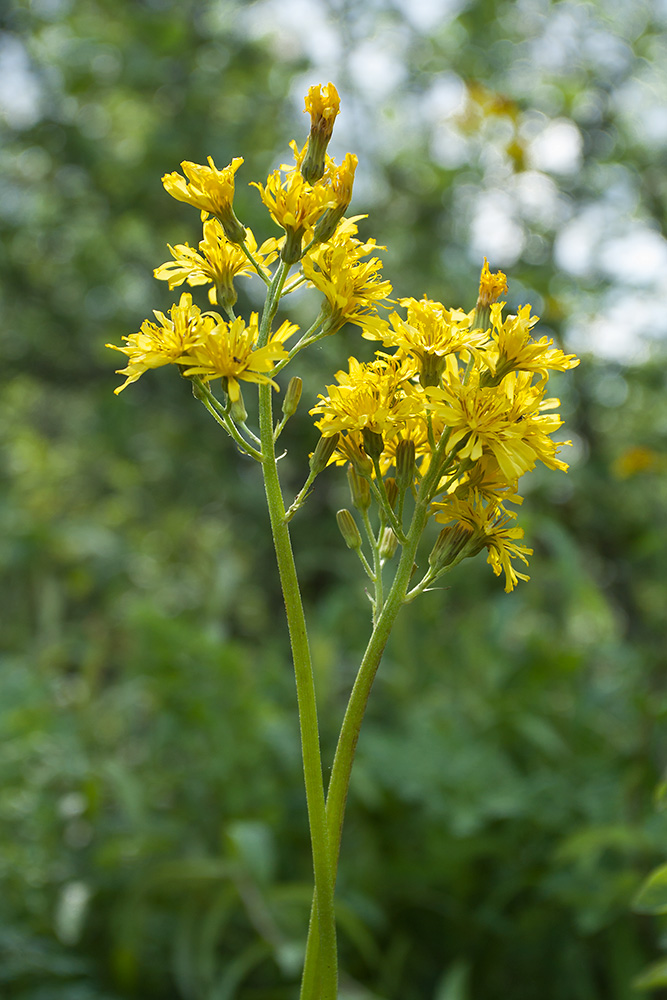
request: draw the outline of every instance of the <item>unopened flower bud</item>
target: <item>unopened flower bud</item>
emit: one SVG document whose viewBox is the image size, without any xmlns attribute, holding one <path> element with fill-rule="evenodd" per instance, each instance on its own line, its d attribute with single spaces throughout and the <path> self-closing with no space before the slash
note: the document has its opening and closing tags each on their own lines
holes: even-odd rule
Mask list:
<svg viewBox="0 0 667 1000">
<path fill-rule="evenodd" d="M 348 509 L 342 509 L 337 512 L 336 517 L 339 529 L 347 547 L 353 550 L 360 549 L 362 542 L 361 536 L 353 516 Z"/>
<path fill-rule="evenodd" d="M 333 435 L 321 437 L 314 451 L 310 457 L 310 469 L 315 475 L 319 475 L 327 466 L 336 448 L 338 441 L 339 435 L 337 432 Z"/>
<path fill-rule="evenodd" d="M 287 264 L 295 264 L 300 260 L 302 252 L 302 243 L 304 232 L 302 227 L 296 229 L 285 227 L 286 236 L 281 253 L 281 259 Z"/>
<path fill-rule="evenodd" d="M 294 415 L 298 406 L 302 391 L 302 379 L 297 376 L 293 376 L 289 381 L 282 404 L 282 411 L 284 416 L 288 418 Z"/>
<path fill-rule="evenodd" d="M 393 477 L 389 477 L 384 480 L 385 490 L 390 507 L 394 510 L 398 496 L 398 486 L 396 481 Z"/>
<path fill-rule="evenodd" d="M 303 177 L 309 184 L 313 184 L 323 176 L 325 168 L 325 158 L 326 150 L 332 135 L 335 119 L 339 112 L 340 101 L 339 96 L 333 83 L 329 83 L 323 88 L 319 85 L 311 87 L 305 99 L 305 111 L 310 113 L 311 119 L 311 126 L 306 155 L 301 165 L 301 173 Z"/>
<path fill-rule="evenodd" d="M 433 353 L 425 352 L 422 357 L 419 379 L 421 385 L 425 388 L 432 386 L 439 386 L 442 373 L 445 367 L 446 362 L 446 358 Z"/>
<path fill-rule="evenodd" d="M 368 481 L 360 475 L 352 464 L 348 464 L 347 473 L 349 487 L 353 504 L 357 509 L 363 512 L 368 510 L 371 502 L 370 487 Z"/>
<path fill-rule="evenodd" d="M 239 388 L 239 398 L 232 401 L 230 411 L 230 416 L 235 423 L 244 424 L 248 415 L 244 403 L 243 397 Z"/>
<path fill-rule="evenodd" d="M 223 227 L 226 236 L 229 241 L 235 244 L 243 244 L 246 238 L 246 229 L 236 216 L 232 207 L 230 206 L 223 212 L 216 213 L 216 216 Z"/>
<path fill-rule="evenodd" d="M 415 444 L 413 439 L 403 439 L 398 444 L 396 450 L 395 462 L 396 466 L 396 480 L 399 488 L 402 492 L 408 489 L 412 486 L 414 480 L 415 462 Z"/>
<path fill-rule="evenodd" d="M 379 546 L 379 554 L 380 558 L 383 562 L 392 558 L 396 551 L 398 543 L 398 539 L 390 527 L 384 527 Z"/>
<path fill-rule="evenodd" d="M 384 449 L 384 443 L 382 434 L 373 431 L 367 427 L 362 428 L 363 447 L 366 453 L 371 459 L 379 459 Z"/>
</svg>

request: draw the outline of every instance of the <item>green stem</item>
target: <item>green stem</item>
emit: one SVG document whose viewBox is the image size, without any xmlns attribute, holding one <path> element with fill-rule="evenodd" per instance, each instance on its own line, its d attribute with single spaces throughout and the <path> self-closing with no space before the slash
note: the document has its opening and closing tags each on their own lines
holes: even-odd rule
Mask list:
<svg viewBox="0 0 667 1000">
<path fill-rule="evenodd" d="M 363 522 L 372 552 L 373 556 L 373 569 L 372 578 L 374 582 L 373 622 L 374 628 L 376 624 L 383 605 L 383 591 L 382 568 L 378 541 L 375 537 L 370 521 L 367 509 L 362 512 Z"/>
<path fill-rule="evenodd" d="M 448 435 L 443 435 L 435 451 L 432 463 L 421 482 L 411 522 L 394 579 L 385 603 L 373 629 L 350 695 L 338 741 L 326 799 L 326 815 L 329 834 L 334 889 L 335 884 L 345 810 L 351 773 L 358 739 L 372 685 L 394 622 L 405 599 L 412 574 L 419 543 L 428 518 L 431 493 L 439 481 L 438 468 Z M 306 952 L 306 968 L 317 967 L 320 950 L 317 923 L 314 918 L 319 899 L 314 893 Z M 309 981 L 307 991 L 302 987 L 301 1000 L 319 1000 L 315 978 Z"/>
<path fill-rule="evenodd" d="M 236 443 L 240 450 L 247 454 L 258 462 L 262 462 L 262 454 L 250 445 L 238 432 L 232 420 L 227 416 L 221 416 L 216 407 L 213 406 L 207 396 L 204 394 L 197 397 L 216 421 L 223 427 Z"/>
<path fill-rule="evenodd" d="M 317 972 L 318 1000 L 337 1000 L 337 956 L 334 905 L 334 882 L 330 855 L 321 760 L 315 688 L 306 624 L 277 467 L 273 435 L 272 390 L 270 385 L 262 383 L 259 387 L 259 419 L 265 489 L 290 638 L 296 682 L 305 787 L 311 840 L 317 913 L 312 925 L 317 926 L 318 939 Z M 265 344 L 269 338 L 272 320 L 289 267 L 281 262 L 268 293 L 260 329 L 259 344 Z M 304 978 L 311 972 L 304 967 Z"/>
</svg>

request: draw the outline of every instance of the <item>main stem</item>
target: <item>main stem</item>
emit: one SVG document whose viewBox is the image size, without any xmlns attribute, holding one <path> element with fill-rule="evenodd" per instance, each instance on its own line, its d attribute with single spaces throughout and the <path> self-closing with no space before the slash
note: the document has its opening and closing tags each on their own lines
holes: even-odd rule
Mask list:
<svg viewBox="0 0 667 1000">
<path fill-rule="evenodd" d="M 318 958 L 317 991 L 318 1000 L 337 1000 L 337 955 L 334 904 L 334 881 L 329 847 L 314 679 L 305 618 L 278 473 L 273 432 L 272 387 L 263 383 L 259 388 L 259 420 L 265 489 L 290 638 L 296 683 L 306 797 L 312 850 L 315 890 L 317 901 Z M 267 297 L 260 336 L 266 342 L 288 268 L 280 267 Z"/>
<path fill-rule="evenodd" d="M 326 817 L 328 826 L 334 889 L 335 885 L 344 817 L 351 773 L 358 739 L 370 692 L 389 636 L 408 589 L 420 540 L 425 527 L 432 493 L 440 477 L 438 470 L 441 455 L 447 444 L 443 436 L 428 471 L 421 484 L 413 515 L 394 580 L 381 613 L 374 627 L 351 692 L 338 740 L 326 801 Z M 305 970 L 319 969 L 319 960 L 324 960 L 324 951 L 321 951 L 315 914 L 319 903 L 316 890 L 314 895 L 306 954 Z M 306 981 L 305 972 L 300 1000 L 319 1000 L 316 974 Z"/>
</svg>

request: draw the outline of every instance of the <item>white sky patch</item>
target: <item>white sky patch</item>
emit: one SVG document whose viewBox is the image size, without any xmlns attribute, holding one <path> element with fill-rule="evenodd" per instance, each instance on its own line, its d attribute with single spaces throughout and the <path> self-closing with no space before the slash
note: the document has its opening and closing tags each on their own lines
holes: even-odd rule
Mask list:
<svg viewBox="0 0 667 1000">
<path fill-rule="evenodd" d="M 243 30 L 252 38 L 272 36 L 277 49 L 283 57 L 287 54 L 305 54 L 313 61 L 315 74 L 323 64 L 323 55 L 327 65 L 336 64 L 341 54 L 341 33 L 328 20 L 326 7 L 308 0 L 292 0 L 279 4 L 272 0 L 264 0 L 264 2 L 249 4 L 239 15 L 243 21 Z"/>
<path fill-rule="evenodd" d="M 627 80 L 614 94 L 613 101 L 626 125 L 639 141 L 657 149 L 664 149 L 667 145 L 667 78 L 659 79 L 655 70 L 647 80 L 636 76 Z"/>
<path fill-rule="evenodd" d="M 558 119 L 549 123 L 545 129 L 529 143 L 527 158 L 530 166 L 538 170 L 559 174 L 572 174 L 581 168 L 583 145 L 581 133 L 574 123 L 566 119 Z"/>
<path fill-rule="evenodd" d="M 41 89 L 36 76 L 31 69 L 27 53 L 21 42 L 16 37 L 4 32 L 0 37 L 0 114 L 12 129 L 26 129 L 32 127 L 41 118 Z"/>
<path fill-rule="evenodd" d="M 485 255 L 492 262 L 494 267 L 511 267 L 519 257 L 525 245 L 525 235 L 523 229 L 516 221 L 516 213 L 512 200 L 503 192 L 494 190 L 482 193 L 476 204 L 471 224 L 470 249 L 473 259 L 478 259 Z"/>
<path fill-rule="evenodd" d="M 441 166 L 447 169 L 455 169 L 464 165 L 469 158 L 469 147 L 467 141 L 456 128 L 445 122 L 435 125 L 430 146 L 431 157 Z"/>
<path fill-rule="evenodd" d="M 631 293 L 620 295 L 614 290 L 607 304 L 595 315 L 581 319 L 573 319 L 566 332 L 568 348 L 580 353 L 590 352 L 604 358 L 624 363 L 639 363 L 649 355 L 650 342 L 667 336 L 667 287 L 659 297 L 652 297 Z"/>
<path fill-rule="evenodd" d="M 667 240 L 657 232 L 641 225 L 616 238 L 606 241 L 600 249 L 600 269 L 606 277 L 619 283 L 638 287 L 653 286 L 660 282 L 663 275 L 667 275 Z"/>
<path fill-rule="evenodd" d="M 445 72 L 438 76 L 421 97 L 420 101 L 423 111 L 423 115 L 426 121 L 432 121 L 439 118 L 446 118 L 463 111 L 467 99 L 468 91 L 462 79 L 456 74 L 452 72 Z"/>
<path fill-rule="evenodd" d="M 608 222 L 608 210 L 603 204 L 595 204 L 582 210 L 558 233 L 554 246 L 554 260 L 558 267 L 564 271 L 577 277 L 584 277 L 590 275 L 593 269 L 593 262 L 602 232 Z"/>
<path fill-rule="evenodd" d="M 440 24 L 451 20 L 468 6 L 468 0 L 396 0 L 396 5 L 401 11 L 407 20 L 418 30 L 425 33 L 437 28 Z"/>
<path fill-rule="evenodd" d="M 525 171 L 515 175 L 513 179 L 513 193 L 520 208 L 522 216 L 526 221 L 540 225 L 548 229 L 553 229 L 565 219 L 568 210 L 563 198 L 559 194 L 558 188 L 552 179 L 545 174 L 537 171 Z"/>
<path fill-rule="evenodd" d="M 388 32 L 383 36 L 372 38 L 360 44 L 349 57 L 350 71 L 356 84 L 361 91 L 378 99 L 387 98 L 405 78 L 407 70 L 400 54 L 402 42 L 401 36 L 396 32 Z"/>
</svg>

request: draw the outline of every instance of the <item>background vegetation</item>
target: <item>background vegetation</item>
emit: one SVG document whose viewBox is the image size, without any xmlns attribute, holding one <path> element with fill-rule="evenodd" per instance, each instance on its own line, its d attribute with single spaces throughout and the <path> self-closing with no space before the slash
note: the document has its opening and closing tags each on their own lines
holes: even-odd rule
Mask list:
<svg viewBox="0 0 667 1000">
<path fill-rule="evenodd" d="M 584 354 L 582 366 L 557 384 L 573 445 L 571 475 L 532 474 L 523 516 L 534 552 L 530 582 L 507 596 L 482 559 L 460 567 L 448 590 L 427 595 L 401 618 L 374 691 L 353 782 L 339 885 L 344 1000 L 627 1000 L 635 978 L 659 953 L 659 923 L 631 911 L 632 898 L 647 872 L 665 857 L 667 823 L 656 796 L 665 763 L 666 476 L 665 243 L 665 4 L 478 0 L 398 1 L 17 0 L 6 12 L 0 35 L 0 158 L 2 399 L 0 779 L 0 993 L 9 1000 L 277 1000 L 294 997 L 310 893 L 308 847 L 288 649 L 259 481 L 171 372 L 161 371 L 114 398 L 116 359 L 104 349 L 172 299 L 150 276 L 171 243 L 198 238 L 195 214 L 166 197 L 159 179 L 182 159 L 246 157 L 245 179 L 259 178 L 284 158 L 287 139 L 305 135 L 301 98 L 312 82 L 336 81 L 344 100 L 333 152 L 358 151 L 361 161 L 354 211 L 371 213 L 366 232 L 389 246 L 385 269 L 398 294 L 427 295 L 470 308 L 482 255 L 510 272 L 510 307 L 529 299 L 554 337 Z M 333 512 L 346 503 L 343 476 L 324 477 L 294 531 L 313 632 L 327 758 L 367 629 L 363 581 L 337 536 Z M 351 330 L 305 361 L 307 403 L 360 343 Z M 315 435 L 304 409 L 287 438 L 286 476 L 298 488 Z M 271 234 L 258 199 L 239 179 L 238 213 L 260 235 Z"/>
</svg>

